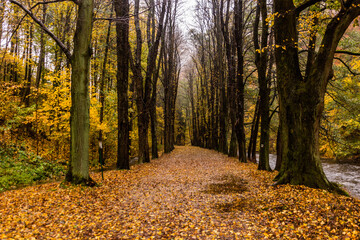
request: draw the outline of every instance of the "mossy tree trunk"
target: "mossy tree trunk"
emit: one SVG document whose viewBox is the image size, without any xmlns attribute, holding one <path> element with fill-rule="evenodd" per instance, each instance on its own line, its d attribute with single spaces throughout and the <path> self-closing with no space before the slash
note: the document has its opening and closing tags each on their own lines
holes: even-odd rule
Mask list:
<svg viewBox="0 0 360 240">
<path fill-rule="evenodd" d="M 300 12 L 310 6 L 309 1 L 295 8 L 292 0 L 275 0 L 275 11 L 278 15 L 275 19 L 275 37 L 276 45 L 280 46 L 275 51 L 277 70 L 277 76 L 279 92 L 280 118 L 281 129 L 280 127 L 281 155 L 282 163 L 280 171 L 276 179 L 276 184 L 286 184 L 305 185 L 310 187 L 326 189 L 332 192 L 345 193 L 326 178 L 321 165 L 319 153 L 319 136 L 320 120 L 324 105 L 324 96 L 329 79 L 332 77 L 332 64 L 336 48 L 342 36 L 350 24 L 360 13 L 360 0 L 347 1 L 342 6 L 337 15 L 333 17 L 327 26 L 318 51 L 309 66 L 308 76 L 303 77 L 300 70 L 298 51 L 297 45 L 298 41 L 297 18 Z M 314 3 L 319 1 L 311 1 Z"/>
<path fill-rule="evenodd" d="M 89 175 L 89 108 L 90 104 L 89 93 L 89 71 L 91 52 L 90 43 L 91 45 L 91 37 L 93 18 L 93 0 L 82 0 L 77 2 L 78 4 L 78 14 L 74 39 L 74 48 L 71 61 L 72 65 L 71 85 L 71 100 L 72 104 L 71 109 L 70 125 L 71 143 L 69 168 L 66 176 L 66 180 L 75 184 L 81 184 L 92 185 L 93 183 Z"/>
</svg>

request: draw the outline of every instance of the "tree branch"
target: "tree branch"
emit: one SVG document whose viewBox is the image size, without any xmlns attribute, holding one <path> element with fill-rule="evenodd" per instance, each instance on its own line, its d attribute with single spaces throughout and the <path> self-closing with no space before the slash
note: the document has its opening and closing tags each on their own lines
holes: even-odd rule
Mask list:
<svg viewBox="0 0 360 240">
<path fill-rule="evenodd" d="M 350 67 L 341 59 L 337 57 L 334 57 L 334 59 L 339 60 L 348 70 L 352 75 L 357 76 L 355 75 L 360 75 L 360 73 L 356 73 L 352 71 Z"/>
<path fill-rule="evenodd" d="M 78 4 L 78 1 L 76 0 L 55 0 L 51 1 L 43 2 L 38 2 L 33 6 L 29 9 L 31 10 L 38 6 L 39 5 L 49 4 L 53 3 L 64 2 L 70 1 L 71 2 L 75 2 L 73 3 Z"/>
<path fill-rule="evenodd" d="M 29 10 L 23 5 L 17 1 L 15 0 L 8 0 L 12 3 L 17 5 L 27 13 L 42 29 L 57 43 L 60 48 L 64 53 L 69 61 L 71 62 L 72 55 L 71 54 L 69 50 L 54 34 L 43 24 L 41 20 L 40 20 Z"/>
<path fill-rule="evenodd" d="M 340 50 L 334 52 L 337 53 L 352 55 L 355 56 L 360 56 L 360 53 L 356 53 L 348 51 Z"/>
<path fill-rule="evenodd" d="M 296 15 L 299 15 L 302 11 L 311 6 L 319 2 L 324 1 L 325 0 L 309 0 L 305 2 L 297 7 L 296 7 L 295 11 Z"/>
</svg>

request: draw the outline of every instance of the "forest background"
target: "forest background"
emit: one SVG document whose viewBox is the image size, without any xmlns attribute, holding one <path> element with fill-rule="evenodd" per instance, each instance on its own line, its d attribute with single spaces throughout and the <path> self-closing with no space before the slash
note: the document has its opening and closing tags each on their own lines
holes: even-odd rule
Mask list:
<svg viewBox="0 0 360 240">
<path fill-rule="evenodd" d="M 129 76 L 122 89 L 128 101 L 126 109 L 119 109 L 119 49 L 116 23 L 127 23 L 112 1 L 95 1 L 94 5 L 89 82 L 89 98 L 90 104 L 89 157 L 90 169 L 99 169 L 99 161 L 106 167 L 121 167 L 119 160 L 119 130 L 124 128 L 118 126 L 120 117 L 125 115 L 128 120 L 128 161 L 147 162 L 156 157 L 159 151 L 170 152 L 176 145 L 191 144 L 216 150 L 233 156 L 246 154 L 246 159 L 254 162 L 261 145 L 257 139 L 263 129 L 268 135 L 269 148 L 265 153 L 276 153 L 278 144 L 279 106 L 277 78 L 274 51 L 281 46 L 274 44 L 274 20 L 276 13 L 269 3 L 265 15 L 258 1 L 240 1 L 240 5 L 227 1 L 198 1 L 194 9 L 194 21 L 186 28 L 182 22 L 188 7 L 186 1 L 134 1 L 129 5 L 129 42 L 130 52 L 128 68 Z M 0 144 L 2 171 L 0 191 L 37 180 L 60 177 L 65 173 L 70 153 L 71 63 L 64 49 L 73 50 L 78 6 L 76 1 L 53 1 L 49 2 L 19 1 L 22 6 L 27 9 L 38 19 L 63 43 L 63 48 L 58 44 L 16 4 L 2 0 L 0 4 L 0 82 L 0 127 L 1 137 Z M 333 74 L 325 94 L 325 109 L 322 114 L 320 133 L 320 156 L 343 162 L 348 161 L 360 163 L 360 84 L 359 77 L 360 69 L 359 52 L 360 32 L 357 18 L 350 26 L 339 43 L 334 59 Z M 300 67 L 303 75 L 307 75 L 306 70 L 311 50 L 320 48 L 320 39 L 325 33 L 325 25 L 342 8 L 341 1 L 320 2 L 302 12 L 298 19 Z M 261 84 L 265 87 L 268 119 L 261 118 L 259 94 Z M 262 83 L 260 81 L 261 58 L 267 60 Z M 241 7 L 241 28 L 232 20 L 236 18 Z M 237 136 L 235 125 L 240 118 L 242 128 Z M 264 161 L 263 169 L 269 170 L 269 164 Z M 239 146 L 239 138 L 245 138 Z M 236 96 L 240 90 L 241 100 Z M 294 1 L 299 5 L 304 1 Z"/>
</svg>

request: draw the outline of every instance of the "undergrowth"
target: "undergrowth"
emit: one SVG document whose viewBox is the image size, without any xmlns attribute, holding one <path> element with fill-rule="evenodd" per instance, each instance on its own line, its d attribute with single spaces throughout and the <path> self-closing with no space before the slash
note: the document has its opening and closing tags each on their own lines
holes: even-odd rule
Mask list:
<svg viewBox="0 0 360 240">
<path fill-rule="evenodd" d="M 25 148 L 16 146 L 0 146 L 0 192 L 25 186 L 34 184 L 34 183 L 46 180 L 56 179 L 64 175 L 65 170 L 65 166 L 55 163 L 50 162 L 33 153 L 27 152 Z"/>
</svg>

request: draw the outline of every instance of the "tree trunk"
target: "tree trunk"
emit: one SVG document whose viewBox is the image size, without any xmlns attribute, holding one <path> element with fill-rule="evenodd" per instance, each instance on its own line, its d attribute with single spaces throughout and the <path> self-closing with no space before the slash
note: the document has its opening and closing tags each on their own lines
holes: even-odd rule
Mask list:
<svg viewBox="0 0 360 240">
<path fill-rule="evenodd" d="M 0 4 L 0 43 L 1 43 L 2 40 L 3 24 L 4 20 L 5 4 L 6 1 L 2 1 Z M 1 44 L 0 45 L 0 49 L 1 48 Z"/>
<path fill-rule="evenodd" d="M 35 85 L 38 90 L 39 87 L 41 82 L 42 74 L 43 76 L 43 71 L 45 60 L 45 46 L 44 31 L 45 30 L 41 29 L 40 38 L 40 52 L 38 64 L 37 68 Z M 47 8 L 46 4 L 44 4 L 42 9 L 43 11 L 42 21 L 43 21 L 45 25 L 46 20 L 46 12 Z"/>
<path fill-rule="evenodd" d="M 76 184 L 95 185 L 89 174 L 89 108 L 90 104 L 89 93 L 89 70 L 91 51 L 90 45 L 91 41 L 91 36 L 93 17 L 93 0 L 80 0 L 78 3 L 78 14 L 74 39 L 74 48 L 72 58 L 71 95 L 72 104 L 71 109 L 70 125 L 71 143 L 69 168 L 66 176 L 66 180 Z"/>
<path fill-rule="evenodd" d="M 259 113 L 259 104 L 260 100 L 258 97 L 257 99 L 254 114 L 253 120 L 251 128 L 250 139 L 248 149 L 248 159 L 252 162 L 256 163 L 256 150 L 257 140 L 259 121 L 260 118 Z"/>
<path fill-rule="evenodd" d="M 360 0 L 349 1 L 341 8 L 339 12 L 328 24 L 318 52 L 306 79 L 302 77 L 300 69 L 297 45 L 298 40 L 297 21 L 297 15 L 304 9 L 302 4 L 296 9 L 292 1 L 275 0 L 275 12 L 279 13 L 281 17 L 275 17 L 275 44 L 282 46 L 277 48 L 275 52 L 277 71 L 277 75 L 279 90 L 280 120 L 281 126 L 280 131 L 282 163 L 281 169 L 276 179 L 278 184 L 284 184 L 288 183 L 297 185 L 300 184 L 315 188 L 321 188 L 331 191 L 346 194 L 339 187 L 329 181 L 326 177 L 321 166 L 319 150 L 319 135 L 320 121 L 324 104 L 324 96 L 327 84 L 331 76 L 333 60 L 336 48 L 342 36 L 350 24 L 360 13 L 360 7 L 351 7 L 360 4 Z"/>
<path fill-rule="evenodd" d="M 158 153 L 157 142 L 157 136 L 156 129 L 157 125 L 156 102 L 156 95 L 155 95 L 151 102 L 151 109 L 150 113 L 151 127 L 152 147 L 152 159 L 155 159 L 159 157 Z"/>
<path fill-rule="evenodd" d="M 102 65 L 102 70 L 100 78 L 99 98 L 100 104 L 100 114 L 99 119 L 101 125 L 103 122 L 104 117 L 105 99 L 105 88 L 106 70 L 106 66 L 108 59 L 109 46 L 111 29 L 111 20 L 108 24 L 107 34 L 106 37 L 104 53 L 104 57 Z M 103 138 L 103 132 L 100 128 L 98 141 L 99 145 L 99 150 L 98 148 L 99 156 L 99 163 L 102 165 L 106 164 L 105 163 L 104 153 L 103 149 L 104 147 Z M 112 17 L 112 13 L 111 12 L 110 18 Z"/>
<path fill-rule="evenodd" d="M 32 78 L 32 66 L 31 62 L 32 58 L 32 47 L 33 37 L 32 39 L 33 33 L 33 26 L 31 23 L 30 26 L 27 37 L 26 58 L 25 77 L 25 81 L 24 86 L 22 89 L 22 102 L 24 103 L 25 107 L 29 107 L 30 105 L 31 82 Z"/>
<path fill-rule="evenodd" d="M 278 129 L 276 143 L 276 150 L 277 154 L 275 170 L 280 171 L 282 163 L 281 158 L 282 155 L 281 150 L 282 152 L 281 147 L 281 133 L 280 135 L 281 131 L 281 126 L 279 123 Z"/>
<path fill-rule="evenodd" d="M 258 3 L 255 23 L 254 26 L 254 44 L 256 52 L 255 57 L 255 61 L 258 72 L 259 91 L 260 101 L 259 107 L 259 111 L 261 118 L 261 129 L 259 159 L 258 170 L 264 170 L 271 171 L 269 163 L 269 130 L 270 132 L 269 101 L 270 101 L 269 96 L 270 90 L 268 86 L 268 80 L 266 75 L 267 59 L 268 58 L 267 54 L 268 32 L 267 13 L 266 0 L 260 0 Z M 262 22 L 261 49 L 258 42 L 258 34 L 259 20 L 260 14 L 261 13 Z"/>
<path fill-rule="evenodd" d="M 237 155 L 237 140 L 235 130 L 235 124 L 232 124 L 232 128 L 231 135 L 230 143 L 228 156 L 231 157 L 236 157 Z"/>
<path fill-rule="evenodd" d="M 151 102 L 151 112 L 150 110 L 151 126 L 152 146 L 152 158 L 154 159 L 159 157 L 158 152 L 157 143 L 158 145 L 157 136 L 157 114 L 156 110 L 157 90 L 157 84 L 159 76 L 160 68 L 162 60 L 164 48 L 163 44 L 160 51 L 160 53 L 159 60 L 155 74 L 154 74 L 152 91 Z"/>
<path fill-rule="evenodd" d="M 237 66 L 236 89 L 236 114 L 235 131 L 238 143 L 239 159 L 240 162 L 246 162 L 246 145 L 244 123 L 244 83 L 243 79 L 244 71 L 243 42 L 243 0 L 236 0 L 234 9 L 235 13 L 234 19 L 235 23 L 235 27 L 236 45 L 238 61 Z"/>
<path fill-rule="evenodd" d="M 130 169 L 129 160 L 129 150 L 130 146 L 129 137 L 128 104 L 128 82 L 129 60 L 130 51 L 129 38 L 129 4 L 128 0 L 115 0 L 114 4 L 116 15 L 116 17 L 123 20 L 116 22 L 116 26 L 117 56 L 117 92 L 118 100 L 117 104 L 118 116 L 118 139 L 117 162 L 117 169 Z"/>
</svg>

